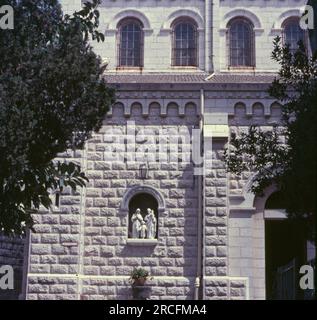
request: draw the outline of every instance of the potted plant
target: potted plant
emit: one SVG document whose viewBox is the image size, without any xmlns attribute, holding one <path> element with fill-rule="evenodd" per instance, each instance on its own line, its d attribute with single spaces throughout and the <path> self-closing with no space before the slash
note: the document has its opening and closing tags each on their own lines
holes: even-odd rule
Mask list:
<svg viewBox="0 0 317 320">
<path fill-rule="evenodd" d="M 150 275 L 149 277 L 149 272 L 142 268 L 135 268 L 132 272 L 130 278 L 130 282 L 132 282 L 132 285 L 137 286 L 144 286 L 145 282 L 149 279 L 151 279 Z"/>
</svg>

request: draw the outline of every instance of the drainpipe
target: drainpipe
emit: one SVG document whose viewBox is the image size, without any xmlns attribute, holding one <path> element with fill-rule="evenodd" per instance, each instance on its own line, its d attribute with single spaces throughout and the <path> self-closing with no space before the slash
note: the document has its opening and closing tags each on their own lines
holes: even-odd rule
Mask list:
<svg viewBox="0 0 317 320">
<path fill-rule="evenodd" d="M 205 71 L 211 74 L 212 70 L 213 51 L 212 48 L 212 23 L 213 16 L 212 18 L 213 8 L 213 0 L 205 0 Z"/>
<path fill-rule="evenodd" d="M 85 220 L 86 198 L 86 187 L 82 187 L 80 193 L 80 208 L 79 212 L 80 216 L 78 240 L 79 241 L 78 246 L 78 260 L 77 273 L 78 271 L 77 278 L 77 300 L 83 300 L 84 296 L 82 294 L 82 282 L 81 275 L 83 275 L 84 260 L 85 240 Z M 81 167 L 83 171 L 87 173 L 88 169 L 88 159 L 87 161 L 88 143 L 90 142 L 86 142 L 82 155 Z"/>
<path fill-rule="evenodd" d="M 202 288 L 203 283 L 202 282 L 202 271 L 203 249 L 203 244 L 202 240 L 203 234 L 203 191 L 204 188 L 203 183 L 203 175 L 197 175 L 198 185 L 198 210 L 197 233 L 197 268 L 196 273 L 195 286 L 194 299 L 199 300 L 200 295 L 199 293 Z M 204 93 L 204 89 L 200 89 L 200 118 L 199 122 L 200 138 L 200 149 L 201 155 L 203 155 L 203 116 L 205 100 Z M 204 166 L 204 161 L 203 164 Z"/>
<path fill-rule="evenodd" d="M 26 232 L 26 236 L 24 242 L 23 256 L 24 258 L 23 263 L 22 282 L 22 291 L 19 297 L 19 300 L 27 300 L 28 294 L 28 275 L 30 260 L 31 237 L 31 230 L 27 229 Z"/>
</svg>

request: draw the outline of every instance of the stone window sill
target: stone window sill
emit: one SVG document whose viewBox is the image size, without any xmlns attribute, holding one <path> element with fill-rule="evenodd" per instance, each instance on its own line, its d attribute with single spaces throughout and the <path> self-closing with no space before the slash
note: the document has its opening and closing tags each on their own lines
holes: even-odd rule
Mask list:
<svg viewBox="0 0 317 320">
<path fill-rule="evenodd" d="M 156 239 L 127 239 L 127 245 L 132 246 L 154 246 L 158 244 L 158 240 Z"/>
<path fill-rule="evenodd" d="M 144 67 L 138 66 L 117 66 L 116 69 L 117 72 L 132 72 L 130 73 L 137 72 L 142 72 L 142 71 Z"/>
<path fill-rule="evenodd" d="M 179 66 L 173 65 L 172 64 L 171 69 L 176 70 L 185 71 L 189 71 L 198 70 L 198 66 Z"/>
<path fill-rule="evenodd" d="M 256 71 L 256 67 L 250 66 L 229 66 L 228 69 L 230 72 L 252 72 L 250 71 L 254 72 Z"/>
</svg>

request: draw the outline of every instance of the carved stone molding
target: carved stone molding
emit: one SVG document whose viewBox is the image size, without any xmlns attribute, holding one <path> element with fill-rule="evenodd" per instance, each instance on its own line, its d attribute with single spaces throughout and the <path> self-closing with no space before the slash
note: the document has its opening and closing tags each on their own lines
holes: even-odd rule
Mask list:
<svg viewBox="0 0 317 320">
<path fill-rule="evenodd" d="M 158 213 L 165 212 L 166 207 L 164 198 L 160 192 L 156 189 L 155 188 L 150 186 L 141 185 L 139 186 L 135 186 L 127 190 L 127 191 L 123 197 L 121 204 L 121 210 L 125 212 L 129 212 L 129 203 L 132 198 L 136 195 L 142 193 L 146 193 L 151 195 L 157 200 L 158 206 Z"/>
<path fill-rule="evenodd" d="M 244 17 L 248 19 L 253 23 L 255 29 L 256 28 L 258 30 L 263 30 L 261 21 L 260 20 L 257 16 L 256 14 L 249 10 L 247 10 L 243 8 L 238 8 L 229 12 L 224 16 L 221 28 L 219 29 L 223 30 L 226 29 L 228 24 L 231 19 L 238 17 Z"/>
<path fill-rule="evenodd" d="M 142 100 L 128 99 L 120 100 L 118 99 L 116 103 L 110 109 L 107 115 L 111 117 L 115 108 L 120 107 L 118 108 L 123 108 L 125 118 L 126 117 L 130 117 L 134 107 L 138 107 L 141 108 L 143 117 L 148 117 L 150 113 L 152 107 L 159 107 L 159 115 L 162 117 L 166 117 L 168 113 L 168 109 L 171 107 L 176 107 L 178 111 L 178 117 L 185 117 L 188 113 L 186 108 L 194 108 L 196 116 L 198 113 L 198 109 L 199 101 L 196 99 L 186 99 L 182 98 L 168 99 L 162 98 L 164 99 L 146 99 Z M 193 112 L 188 115 L 192 116 Z"/>
</svg>

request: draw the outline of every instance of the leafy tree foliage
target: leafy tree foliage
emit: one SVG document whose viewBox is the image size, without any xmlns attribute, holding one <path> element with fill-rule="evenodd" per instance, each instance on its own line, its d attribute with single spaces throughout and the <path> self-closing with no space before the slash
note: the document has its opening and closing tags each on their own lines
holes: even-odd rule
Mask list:
<svg viewBox="0 0 317 320">
<path fill-rule="evenodd" d="M 92 49 L 88 39 L 103 41 L 103 35 L 97 31 L 99 23 L 98 0 L 86 3 L 82 10 L 71 16 L 64 15 L 58 0 L 0 0 L 0 5 L 9 3 L 14 9 L 14 30 L 0 30 L 0 230 L 6 234 L 22 234 L 26 227 L 32 227 L 33 223 L 31 214 L 43 205 L 47 208 L 51 205 L 50 190 L 62 189 L 68 186 L 74 189 L 78 186 L 83 187 L 87 180 L 79 165 L 71 162 L 63 163 L 54 161 L 58 154 L 70 149 L 81 149 L 93 131 L 98 131 L 101 127 L 103 119 L 114 99 L 114 91 L 108 88 L 102 76 L 106 67 Z"/>
</svg>

